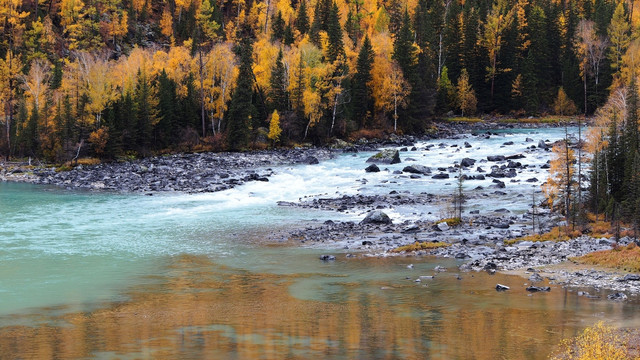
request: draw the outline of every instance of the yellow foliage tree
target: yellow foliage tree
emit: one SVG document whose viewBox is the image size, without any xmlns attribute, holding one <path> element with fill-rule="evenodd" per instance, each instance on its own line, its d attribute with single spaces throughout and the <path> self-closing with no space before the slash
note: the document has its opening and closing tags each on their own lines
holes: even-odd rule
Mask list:
<svg viewBox="0 0 640 360">
<path fill-rule="evenodd" d="M 398 64 L 383 53 L 376 55 L 372 68 L 372 79 L 371 86 L 374 99 L 374 106 L 377 111 L 381 111 L 385 114 L 393 112 L 393 124 L 394 132 L 397 132 L 398 112 L 398 108 L 404 108 L 407 104 L 406 100 L 411 90 L 409 83 L 404 78 L 403 74 Z"/>
<path fill-rule="evenodd" d="M 276 109 L 274 111 L 271 116 L 270 123 L 268 138 L 273 141 L 274 144 L 278 142 L 281 134 L 282 130 L 280 126 L 280 117 Z"/>
<path fill-rule="evenodd" d="M 574 103 L 567 95 L 563 87 L 560 87 L 555 101 L 554 100 L 553 108 L 556 115 L 573 115 L 578 111 Z"/>
<path fill-rule="evenodd" d="M 460 76 L 456 87 L 457 95 L 458 105 L 462 112 L 463 117 L 466 111 L 467 114 L 472 114 L 476 112 L 477 101 L 474 89 L 473 90 L 469 81 L 469 77 L 466 69 L 463 69 Z"/>
</svg>

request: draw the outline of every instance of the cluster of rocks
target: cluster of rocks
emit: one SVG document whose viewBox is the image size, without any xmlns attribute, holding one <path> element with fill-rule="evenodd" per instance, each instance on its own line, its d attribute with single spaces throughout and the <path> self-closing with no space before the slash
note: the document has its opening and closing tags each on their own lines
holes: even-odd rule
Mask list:
<svg viewBox="0 0 640 360">
<path fill-rule="evenodd" d="M 317 164 L 322 160 L 332 157 L 335 153 L 326 149 L 295 149 L 279 151 L 266 151 L 247 153 L 217 153 L 183 154 L 147 158 L 133 161 L 105 163 L 93 166 L 78 166 L 69 171 L 57 171 L 53 168 L 42 168 L 34 171 L 30 181 L 35 183 L 53 185 L 71 188 L 80 188 L 96 190 L 107 190 L 131 192 L 146 192 L 177 191 L 193 193 L 222 191 L 252 181 L 268 181 L 268 177 L 274 173 L 270 166 L 289 164 Z"/>
</svg>

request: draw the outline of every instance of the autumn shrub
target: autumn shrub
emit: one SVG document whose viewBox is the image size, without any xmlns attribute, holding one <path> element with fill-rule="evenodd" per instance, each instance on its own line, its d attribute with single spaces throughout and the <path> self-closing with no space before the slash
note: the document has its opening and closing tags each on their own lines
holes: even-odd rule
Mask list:
<svg viewBox="0 0 640 360">
<path fill-rule="evenodd" d="M 557 353 L 552 355 L 549 359 L 556 360 L 623 360 L 640 359 L 631 347 L 633 334 L 623 330 L 619 330 L 599 322 L 595 325 L 584 330 L 581 334 L 574 338 L 563 340 Z"/>
<path fill-rule="evenodd" d="M 640 249 L 634 242 L 626 246 L 617 246 L 610 250 L 599 251 L 587 254 L 583 256 L 570 259 L 578 263 L 596 265 L 618 269 L 630 272 L 640 272 Z"/>
<path fill-rule="evenodd" d="M 391 252 L 395 253 L 410 252 L 414 252 L 422 250 L 431 250 L 439 248 L 451 246 L 451 244 L 442 242 L 420 242 L 416 241 L 415 243 L 403 246 L 401 246 L 391 250 Z"/>
<path fill-rule="evenodd" d="M 551 229 L 549 232 L 541 234 L 535 234 L 509 240 L 504 240 L 505 244 L 513 244 L 520 241 L 531 241 L 535 242 L 552 241 L 566 241 L 579 236 L 582 234 L 577 230 L 570 230 L 565 227 L 558 226 Z"/>
</svg>

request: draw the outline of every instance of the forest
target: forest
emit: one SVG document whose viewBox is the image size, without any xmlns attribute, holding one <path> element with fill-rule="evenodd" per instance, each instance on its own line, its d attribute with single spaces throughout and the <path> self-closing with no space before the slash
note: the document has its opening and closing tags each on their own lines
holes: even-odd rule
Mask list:
<svg viewBox="0 0 640 360">
<path fill-rule="evenodd" d="M 332 138 L 356 138 L 385 132 L 420 133 L 430 128 L 431 121 L 455 115 L 500 114 L 516 117 L 544 115 L 595 114 L 631 86 L 640 53 L 638 4 L 622 0 L 251 0 L 32 0 L 1 0 L 0 12 L 2 31 L 0 35 L 0 153 L 6 157 L 26 156 L 60 163 L 82 154 L 108 159 L 142 156 L 170 151 L 237 150 L 300 143 L 321 144 Z M 609 127 L 612 116 L 601 114 L 601 126 Z M 618 109 L 619 124 L 626 123 L 626 110 Z"/>
</svg>

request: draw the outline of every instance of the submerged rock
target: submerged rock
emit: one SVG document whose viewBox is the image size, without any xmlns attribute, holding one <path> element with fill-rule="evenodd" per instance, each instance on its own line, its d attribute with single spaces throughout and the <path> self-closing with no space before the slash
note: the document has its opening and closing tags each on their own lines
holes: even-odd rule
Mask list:
<svg viewBox="0 0 640 360">
<path fill-rule="evenodd" d="M 532 292 L 550 292 L 551 288 L 549 287 L 542 287 L 530 286 L 526 288 L 527 291 Z"/>
<path fill-rule="evenodd" d="M 325 261 L 332 261 L 336 260 L 336 257 L 332 255 L 321 255 L 319 258 L 320 260 Z"/>
<path fill-rule="evenodd" d="M 623 301 L 627 299 L 627 295 L 623 293 L 619 292 L 615 292 L 617 293 L 610 294 L 606 297 L 610 300 L 617 301 Z"/>
<path fill-rule="evenodd" d="M 368 163 L 387 164 L 396 164 L 401 162 L 398 150 L 390 149 L 386 149 L 388 150 L 383 150 L 372 156 L 367 160 Z"/>
<path fill-rule="evenodd" d="M 392 221 L 387 214 L 380 210 L 374 210 L 369 212 L 365 218 L 361 221 L 361 224 L 392 224 Z"/>
<path fill-rule="evenodd" d="M 421 165 L 409 165 L 411 166 L 407 166 L 401 171 L 414 174 L 419 174 L 426 175 L 431 173 L 431 169 L 429 167 Z"/>
<path fill-rule="evenodd" d="M 510 290 L 510 287 L 506 286 L 507 285 L 497 284 L 495 288 L 498 291 L 503 291 Z"/>
</svg>

